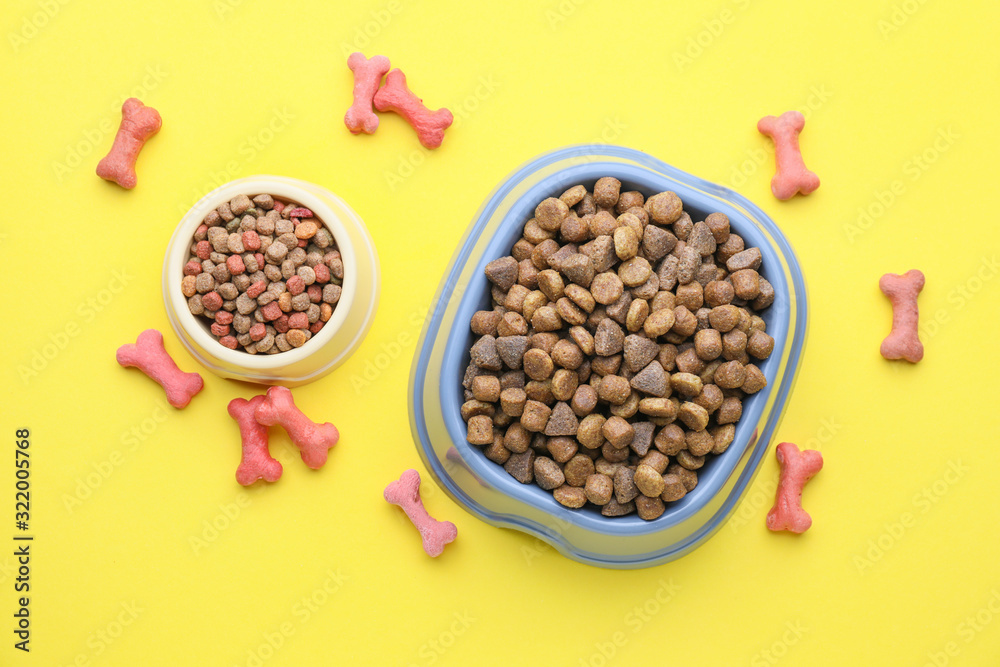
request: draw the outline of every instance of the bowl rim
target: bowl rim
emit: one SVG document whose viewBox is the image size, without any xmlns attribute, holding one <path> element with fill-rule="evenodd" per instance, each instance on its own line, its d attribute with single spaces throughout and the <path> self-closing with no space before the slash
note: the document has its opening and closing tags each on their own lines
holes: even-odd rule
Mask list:
<svg viewBox="0 0 1000 667">
<path fill-rule="evenodd" d="M 209 361 L 217 361 L 223 366 L 236 366 L 263 379 L 282 380 L 283 376 L 265 377 L 265 373 L 278 373 L 282 369 L 303 361 L 329 343 L 345 322 L 356 295 L 357 285 L 357 264 L 354 260 L 356 250 L 339 215 L 307 186 L 322 187 L 309 182 L 276 175 L 256 175 L 235 179 L 212 190 L 195 203 L 182 217 L 171 236 L 164 258 L 163 273 L 164 299 L 172 310 L 178 324 L 205 354 L 197 356 L 207 365 L 212 366 Z M 275 354 L 250 354 L 241 350 L 232 350 L 220 344 L 208 331 L 208 327 L 190 312 L 180 286 L 185 261 L 190 254 L 188 247 L 198 227 L 209 212 L 238 195 L 252 193 L 267 194 L 291 201 L 310 209 L 332 233 L 344 264 L 344 277 L 341 297 L 328 323 L 300 347 Z"/>
<path fill-rule="evenodd" d="M 411 427 L 422 459 L 440 486 L 469 512 L 493 525 L 515 528 L 544 539 L 564 554 L 581 561 L 609 567 L 641 567 L 676 558 L 695 548 L 721 527 L 745 493 L 760 468 L 761 460 L 784 412 L 804 347 L 808 311 L 804 278 L 794 253 L 780 229 L 767 214 L 739 193 L 680 170 L 637 150 L 603 144 L 584 144 L 557 149 L 533 158 L 510 173 L 483 203 L 455 251 L 421 335 L 411 372 Z M 628 557 L 579 552 L 531 518 L 493 511 L 469 496 L 444 469 L 430 444 L 425 417 L 424 384 L 429 357 L 440 337 L 450 341 L 456 325 L 452 322 L 447 330 L 441 329 L 443 315 L 450 302 L 455 301 L 458 309 L 465 302 L 465 285 L 461 294 L 455 294 L 457 282 L 474 248 L 502 202 L 524 180 L 537 177 L 526 190 L 540 189 L 545 183 L 551 190 L 562 173 L 589 162 L 604 163 L 631 162 L 651 175 L 719 199 L 731 208 L 739 209 L 766 239 L 783 266 L 775 269 L 788 273 L 787 287 L 790 304 L 784 345 L 789 345 L 787 358 L 777 364 L 780 382 L 768 390 L 774 394 L 771 411 L 765 414 L 766 396 L 753 423 L 765 425 L 747 438 L 728 475 L 738 468 L 741 474 L 722 507 L 708 521 L 674 548 Z M 526 505 L 559 522 L 565 517 L 582 529 L 612 537 L 624 519 L 599 517 L 597 523 L 581 519 L 582 514 L 564 508 L 557 514 L 518 493 L 509 493 L 494 485 L 493 489 L 518 504 Z M 726 487 L 728 478 L 724 478 L 706 501 L 683 516 L 669 510 L 656 520 L 642 523 L 629 533 L 658 533 L 692 517 Z M 510 213 L 530 192 L 523 190 L 518 193 L 486 242 L 501 235 Z M 554 170 L 550 166 L 567 158 L 582 158 L 586 160 Z M 449 432 L 453 446 L 469 446 Z M 750 459 L 740 468 L 741 460 L 749 451 Z M 486 463 L 504 473 L 495 463 Z M 451 380 L 441 369 L 446 383 Z M 446 428 L 451 423 L 444 417 Z"/>
</svg>

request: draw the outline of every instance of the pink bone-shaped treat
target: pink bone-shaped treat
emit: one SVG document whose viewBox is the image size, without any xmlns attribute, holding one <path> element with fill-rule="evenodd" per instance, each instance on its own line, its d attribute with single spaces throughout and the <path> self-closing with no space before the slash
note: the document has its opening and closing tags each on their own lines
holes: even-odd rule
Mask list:
<svg viewBox="0 0 1000 667">
<path fill-rule="evenodd" d="M 887 359 L 905 359 L 914 364 L 922 359 L 924 350 L 918 335 L 918 312 L 917 297 L 926 283 L 924 275 L 920 270 L 911 270 L 902 275 L 888 273 L 882 276 L 879 282 L 880 289 L 890 300 L 893 310 L 891 332 L 883 341 L 880 347 L 880 354 Z"/>
<path fill-rule="evenodd" d="M 140 333 L 135 344 L 126 344 L 117 349 L 116 361 L 123 367 L 136 367 L 164 388 L 168 402 L 177 409 L 185 407 L 190 401 L 205 385 L 199 373 L 187 373 L 180 371 L 175 362 L 165 350 L 162 333 L 154 329 L 149 329 Z"/>
<path fill-rule="evenodd" d="M 428 514 L 419 495 L 420 477 L 416 470 L 408 469 L 401 474 L 400 479 L 389 484 L 384 491 L 384 499 L 390 503 L 400 506 L 420 533 L 424 550 L 430 557 L 436 557 L 442 553 L 445 546 L 455 540 L 457 533 L 456 525 L 448 521 L 438 521 Z"/>
<path fill-rule="evenodd" d="M 283 471 L 282 464 L 270 456 L 268 427 L 257 422 L 255 418 L 255 410 L 266 400 L 264 395 L 256 395 L 248 401 L 242 398 L 235 398 L 228 405 L 228 413 L 237 423 L 241 432 L 242 450 L 241 461 L 236 472 L 236 478 L 239 484 L 248 486 L 261 479 L 271 482 L 277 481 L 281 476 Z"/>
<path fill-rule="evenodd" d="M 374 95 L 374 107 L 379 111 L 393 111 L 402 116 L 414 128 L 422 145 L 430 150 L 441 145 L 444 135 L 444 130 L 452 124 L 454 118 L 451 112 L 444 107 L 433 112 L 423 105 L 422 100 L 409 90 L 404 73 L 398 68 L 388 72 L 385 83 Z"/>
<path fill-rule="evenodd" d="M 291 392 L 287 387 L 273 386 L 268 389 L 265 400 L 258 405 L 254 414 L 256 421 L 265 426 L 278 424 L 284 428 L 293 442 L 300 450 L 303 461 L 312 469 L 318 469 L 326 463 L 329 449 L 335 445 L 339 439 L 339 433 L 336 427 L 330 423 L 317 424 L 311 421 L 295 406 Z"/>
<path fill-rule="evenodd" d="M 818 451 L 812 450 L 799 451 L 798 447 L 792 443 L 783 442 L 779 444 L 776 450 L 776 456 L 781 469 L 775 504 L 767 514 L 766 525 L 772 531 L 786 530 L 796 533 L 803 533 L 813 524 L 810 515 L 802 508 L 801 499 L 803 488 L 807 481 L 822 469 L 823 463 L 822 455 Z"/>
<path fill-rule="evenodd" d="M 804 127 L 805 119 L 799 111 L 788 111 L 779 116 L 766 116 L 757 123 L 758 131 L 768 136 L 774 141 L 776 153 L 776 173 L 771 182 L 771 188 L 774 196 L 780 200 L 788 200 L 797 193 L 807 195 L 819 188 L 820 180 L 815 173 L 807 169 L 802 158 L 798 136 Z"/>
<path fill-rule="evenodd" d="M 129 98 L 122 104 L 122 119 L 110 152 L 99 163 L 96 170 L 97 175 L 106 180 L 113 181 L 125 189 L 133 189 L 137 182 L 135 166 L 138 155 L 147 140 L 161 128 L 162 120 L 159 114 L 154 108 L 146 106 L 137 98 Z"/>
<path fill-rule="evenodd" d="M 348 66 L 354 74 L 353 103 L 346 113 L 344 121 L 349 130 L 355 134 L 362 132 L 369 134 L 374 133 L 380 123 L 378 117 L 372 110 L 374 96 L 380 85 L 382 77 L 388 72 L 391 66 L 388 58 L 381 55 L 374 56 L 370 59 L 366 59 L 362 53 L 356 52 L 350 55 L 347 62 Z"/>
</svg>

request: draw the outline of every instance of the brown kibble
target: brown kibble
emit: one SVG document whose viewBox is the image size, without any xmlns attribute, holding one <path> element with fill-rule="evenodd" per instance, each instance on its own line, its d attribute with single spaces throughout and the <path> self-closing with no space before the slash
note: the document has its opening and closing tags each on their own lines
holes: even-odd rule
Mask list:
<svg viewBox="0 0 1000 667">
<path fill-rule="evenodd" d="M 701 308 L 704 302 L 703 297 L 703 289 L 700 283 L 696 282 L 688 283 L 677 286 L 675 294 L 675 304 L 682 305 L 692 312 L 696 311 Z"/>
<path fill-rule="evenodd" d="M 600 456 L 612 463 L 623 463 L 629 459 L 631 450 L 627 447 L 619 449 L 614 447 L 610 442 L 604 442 L 600 450 Z M 592 455 L 595 452 L 591 451 Z"/>
<path fill-rule="evenodd" d="M 739 321 L 739 308 L 733 305 L 723 305 L 712 308 L 709 318 L 712 327 L 723 333 L 728 332 L 735 328 Z"/>
<path fill-rule="evenodd" d="M 716 259 L 723 264 L 731 257 L 744 249 L 744 241 L 742 237 L 737 234 L 731 234 L 727 240 L 717 247 L 716 255 Z"/>
<path fill-rule="evenodd" d="M 696 470 L 701 468 L 704 464 L 705 460 L 705 456 L 698 456 L 687 450 L 683 450 L 676 455 L 677 463 L 689 470 Z"/>
<path fill-rule="evenodd" d="M 502 363 L 497 350 L 497 339 L 489 335 L 484 335 L 474 344 L 470 350 L 471 359 L 477 366 L 484 369 L 498 371 L 502 369 Z M 281 295 L 284 296 L 289 293 L 286 292 Z M 281 298 L 279 296 L 279 307 Z"/>
<path fill-rule="evenodd" d="M 680 241 L 686 242 L 693 227 L 693 222 L 690 216 L 687 212 L 682 212 L 678 219 L 673 223 L 672 228 L 673 232 Z"/>
<path fill-rule="evenodd" d="M 557 402 L 553 408 L 544 432 L 548 436 L 576 436 L 579 424 L 577 417 L 566 402 Z"/>
<path fill-rule="evenodd" d="M 682 305 L 678 305 L 674 310 L 674 324 L 671 330 L 672 332 L 684 337 L 690 336 L 695 333 L 698 323 L 697 318 L 689 309 Z"/>
<path fill-rule="evenodd" d="M 712 453 L 717 455 L 725 452 L 734 439 L 735 433 L 735 427 L 733 423 L 716 426 L 712 431 L 714 443 Z"/>
<path fill-rule="evenodd" d="M 628 380 L 621 376 L 609 374 L 603 377 L 597 392 L 600 399 L 608 402 L 614 405 L 620 405 L 625 402 L 631 392 L 631 387 Z"/>
<path fill-rule="evenodd" d="M 769 335 L 761 331 L 754 331 L 747 340 L 746 347 L 746 352 L 750 355 L 758 359 L 767 359 L 773 350 L 774 346 L 774 339 Z"/>
<path fill-rule="evenodd" d="M 524 453 L 529 449 L 532 439 L 532 433 L 527 430 L 519 422 L 514 422 L 509 425 L 506 432 L 503 437 L 503 443 L 506 448 L 514 453 Z"/>
<path fill-rule="evenodd" d="M 570 404 L 575 414 L 583 418 L 593 412 L 597 405 L 598 399 L 597 391 L 589 384 L 580 384 L 575 391 Z"/>
<path fill-rule="evenodd" d="M 587 478 L 595 473 L 594 463 L 592 459 L 584 454 L 578 453 L 569 460 L 564 466 L 563 471 L 567 485 L 575 487 L 583 487 L 586 483 Z"/>
<path fill-rule="evenodd" d="M 622 466 L 615 473 L 613 480 L 613 488 L 615 497 L 618 502 L 622 504 L 628 503 L 635 499 L 639 494 L 639 490 L 634 482 L 635 469 Z"/>
<path fill-rule="evenodd" d="M 612 497 L 607 504 L 603 505 L 601 509 L 601 515 L 608 517 L 615 517 L 628 515 L 635 511 L 636 507 L 634 502 L 624 503 L 626 504 L 619 503 L 616 498 Z"/>
<path fill-rule="evenodd" d="M 669 456 L 675 455 L 686 446 L 685 434 L 682 428 L 676 424 L 669 424 L 664 426 L 654 439 L 654 446 L 661 452 Z"/>
<path fill-rule="evenodd" d="M 590 287 L 590 291 L 595 301 L 603 305 L 610 305 L 619 299 L 622 295 L 624 288 L 622 281 L 615 272 L 606 271 L 595 276 Z"/>
<path fill-rule="evenodd" d="M 554 460 L 560 463 L 564 463 L 570 460 L 578 451 L 578 444 L 576 440 L 568 437 L 551 437 L 547 438 L 546 445 L 548 451 Z"/>
<path fill-rule="evenodd" d="M 597 180 L 594 187 L 593 194 L 595 205 L 605 208 L 613 208 L 618 201 L 620 193 L 621 183 L 618 179 L 611 177 L 604 177 Z"/>
<path fill-rule="evenodd" d="M 500 392 L 500 402 L 502 411 L 506 414 L 512 417 L 521 417 L 527 400 L 525 391 L 520 388 L 507 388 Z"/>
<path fill-rule="evenodd" d="M 694 338 L 695 351 L 698 357 L 705 361 L 710 361 L 716 359 L 722 354 L 723 348 L 722 337 L 718 331 L 709 327 L 696 332 Z"/>
<path fill-rule="evenodd" d="M 631 424 L 621 417 L 617 416 L 612 416 L 605 421 L 602 428 L 602 435 L 608 441 L 617 449 L 621 449 L 628 446 L 632 441 L 635 435 L 635 430 L 632 424 Z"/>
<path fill-rule="evenodd" d="M 584 489 L 565 484 L 553 490 L 553 498 L 562 505 L 569 508 L 575 509 L 583 507 L 587 501 L 586 495 Z"/>
<path fill-rule="evenodd" d="M 538 287 L 550 301 L 554 302 L 563 297 L 565 286 L 562 276 L 556 271 L 552 269 L 546 269 L 539 272 L 537 279 Z"/>
<path fill-rule="evenodd" d="M 503 335 L 496 339 L 495 343 L 496 351 L 503 365 L 511 369 L 518 369 L 522 368 L 523 362 L 523 357 L 529 346 L 529 339 L 523 335 Z M 498 333 L 501 328 L 506 330 L 506 327 L 498 327 Z"/>
<path fill-rule="evenodd" d="M 775 294 L 773 286 L 771 283 L 762 277 L 759 277 L 759 295 L 752 301 L 751 305 L 754 309 L 759 311 L 767 308 L 774 302 Z"/>
<path fill-rule="evenodd" d="M 497 325 L 500 320 L 501 316 L 499 312 L 495 310 L 484 311 L 478 311 L 471 317 L 471 328 L 473 332 L 478 335 L 490 335 L 495 336 L 497 331 Z"/>
<path fill-rule="evenodd" d="M 535 219 L 540 227 L 545 231 L 554 232 L 560 229 L 563 219 L 569 212 L 567 204 L 559 199 L 553 197 L 549 197 L 541 202 L 535 209 Z"/>
<path fill-rule="evenodd" d="M 742 391 L 747 394 L 753 394 L 758 392 L 766 386 L 767 382 L 766 378 L 760 369 L 755 364 L 748 364 L 744 367 L 746 376 L 741 387 Z"/>
<path fill-rule="evenodd" d="M 300 347 L 305 344 L 309 337 L 308 333 L 301 329 L 291 329 L 285 334 L 287 342 L 296 348 Z"/>
<path fill-rule="evenodd" d="M 673 328 L 676 322 L 676 311 L 664 308 L 653 312 L 645 319 L 643 326 L 643 330 L 650 338 L 654 338 L 664 335 Z"/>
<path fill-rule="evenodd" d="M 564 203 L 569 207 L 572 207 L 581 202 L 587 193 L 586 188 L 582 185 L 576 185 L 565 191 L 559 198 Z"/>
<path fill-rule="evenodd" d="M 565 478 L 562 469 L 556 462 L 549 458 L 542 456 L 536 456 L 533 463 L 534 469 L 534 478 L 539 487 L 545 490 L 552 490 L 560 486 L 565 483 Z"/>
<path fill-rule="evenodd" d="M 610 319 L 605 319 L 600 323 L 594 336 L 595 351 L 598 356 L 608 356 L 615 355 L 622 351 L 624 343 L 625 335 L 620 326 Z"/>
<path fill-rule="evenodd" d="M 703 387 L 703 383 L 700 377 L 692 373 L 684 372 L 673 373 L 670 379 L 671 388 L 682 396 L 693 397 L 701 393 Z"/>
<path fill-rule="evenodd" d="M 526 375 L 532 379 L 538 381 L 543 381 L 551 377 L 554 371 L 554 364 L 549 354 L 539 349 L 530 349 L 523 354 L 523 365 Z"/>
<path fill-rule="evenodd" d="M 673 463 L 668 468 L 667 473 L 675 475 L 680 479 L 685 489 L 689 494 L 697 486 L 698 478 L 696 473 L 676 463 Z"/>
<path fill-rule="evenodd" d="M 748 340 L 747 335 L 741 331 L 735 329 L 728 332 L 722 337 L 723 349 L 723 357 L 727 360 L 739 360 L 744 356 Z"/>
<path fill-rule="evenodd" d="M 673 223 L 679 219 L 683 211 L 681 199 L 673 192 L 668 191 L 657 194 L 646 200 L 644 207 L 653 222 L 660 225 L 665 225 Z"/>
<path fill-rule="evenodd" d="M 587 255 L 580 253 L 572 253 L 560 265 L 559 270 L 568 280 L 588 289 L 595 275 L 595 269 L 594 264 L 591 259 Z"/>
<path fill-rule="evenodd" d="M 703 407 L 693 402 L 690 401 L 682 403 L 678 411 L 678 417 L 688 428 L 697 431 L 706 429 L 709 419 L 709 414 Z"/>
<path fill-rule="evenodd" d="M 603 506 L 611 500 L 613 491 L 613 482 L 611 477 L 600 473 L 596 473 L 589 476 L 586 481 L 584 489 L 587 499 L 592 503 L 599 506 Z"/>
<path fill-rule="evenodd" d="M 662 397 L 667 395 L 669 386 L 668 381 L 668 375 L 657 361 L 653 360 L 641 371 L 634 376 L 630 382 L 630 386 L 636 390 L 648 395 L 656 397 Z"/>
<path fill-rule="evenodd" d="M 474 378 L 472 384 L 472 391 L 476 400 L 487 402 L 498 402 L 501 391 L 499 378 L 493 376 L 481 375 Z"/>
<path fill-rule="evenodd" d="M 639 238 L 635 231 L 629 226 L 621 226 L 614 230 L 613 236 L 616 255 L 621 261 L 626 261 L 636 257 L 639 249 Z"/>
<path fill-rule="evenodd" d="M 735 389 L 741 387 L 746 377 L 746 372 L 744 366 L 738 361 L 728 361 L 719 366 L 714 373 L 714 380 L 716 385 L 723 389 Z"/>
<path fill-rule="evenodd" d="M 762 256 L 759 248 L 753 247 L 737 253 L 728 258 L 725 263 L 727 269 L 731 274 L 745 269 L 759 269 L 762 262 Z"/>
<path fill-rule="evenodd" d="M 703 296 L 704 302 L 708 307 L 713 308 L 731 303 L 735 296 L 735 292 L 732 285 L 725 281 L 713 280 L 706 285 L 703 291 Z"/>
<path fill-rule="evenodd" d="M 529 449 L 527 452 L 512 454 L 504 465 L 505 470 L 513 477 L 523 484 L 530 484 L 534 479 L 534 466 L 535 452 Z"/>
<path fill-rule="evenodd" d="M 467 439 L 470 444 L 477 445 L 486 445 L 493 442 L 493 427 L 492 420 L 487 415 L 477 415 L 470 418 L 468 422 L 468 430 Z"/>
<path fill-rule="evenodd" d="M 731 396 L 724 399 L 721 405 L 715 415 L 716 422 L 721 425 L 736 423 L 742 415 L 742 402 L 739 397 Z"/>
<path fill-rule="evenodd" d="M 601 447 L 605 440 L 603 429 L 606 419 L 603 415 L 593 413 L 584 417 L 579 424 L 576 437 L 578 442 L 588 449 L 597 449 Z"/>
<path fill-rule="evenodd" d="M 551 385 L 553 396 L 557 401 L 569 401 L 573 398 L 578 387 L 579 380 L 578 376 L 574 371 L 563 368 L 560 368 L 554 372 Z"/>
<path fill-rule="evenodd" d="M 620 264 L 617 274 L 625 286 L 632 287 L 636 287 L 646 282 L 652 274 L 652 269 L 648 260 L 642 257 L 634 257 Z"/>
<path fill-rule="evenodd" d="M 695 222 L 686 240 L 687 245 L 697 251 L 703 257 L 707 257 L 715 253 L 717 244 L 714 236 L 710 228 L 706 222 Z"/>
<path fill-rule="evenodd" d="M 676 404 L 668 398 L 654 397 L 641 399 L 638 406 L 638 411 L 648 416 L 661 418 L 672 419 L 676 417 Z"/>
<path fill-rule="evenodd" d="M 518 262 L 512 256 L 505 256 L 492 261 L 486 265 L 485 272 L 488 279 L 494 284 L 502 290 L 507 291 L 515 284 L 518 276 Z"/>
<path fill-rule="evenodd" d="M 706 430 L 690 431 L 685 434 L 686 448 L 688 452 L 695 456 L 703 456 L 711 452 L 714 446 L 715 442 L 711 434 Z"/>
<path fill-rule="evenodd" d="M 635 503 L 639 517 L 644 520 L 651 521 L 660 517 L 665 510 L 664 502 L 658 497 L 652 498 L 644 495 L 640 495 L 635 499 Z"/>
<path fill-rule="evenodd" d="M 686 495 L 687 491 L 678 476 L 674 474 L 665 474 L 662 478 L 664 485 L 664 489 L 660 496 L 661 500 L 665 502 L 673 502 L 681 499 Z"/>
<path fill-rule="evenodd" d="M 729 279 L 733 286 L 736 297 L 747 301 L 755 299 L 760 293 L 759 275 L 756 270 L 750 269 L 744 269 L 730 274 Z"/>
<path fill-rule="evenodd" d="M 618 416 L 627 420 L 634 416 L 638 412 L 639 394 L 633 390 L 623 403 L 617 405 L 611 404 L 608 409 L 614 416 Z"/>
<path fill-rule="evenodd" d="M 722 390 L 717 385 L 711 384 L 704 384 L 702 390 L 697 396 L 691 400 L 701 406 L 710 414 L 714 412 L 720 407 L 724 397 Z"/>
<path fill-rule="evenodd" d="M 646 496 L 658 496 L 662 493 L 664 486 L 663 480 L 660 473 L 648 465 L 644 464 L 640 464 L 636 469 L 633 480 L 640 493 Z"/>
<path fill-rule="evenodd" d="M 535 432 L 540 432 L 544 430 L 551 414 L 551 409 L 543 403 L 536 400 L 527 400 L 524 407 L 520 420 L 521 424 L 530 431 Z"/>
<path fill-rule="evenodd" d="M 715 212 L 708 215 L 705 220 L 706 225 L 709 227 L 717 244 L 721 244 L 726 242 L 730 235 L 730 223 L 728 217 L 724 214 L 719 212 Z"/>
<path fill-rule="evenodd" d="M 627 313 L 625 322 L 627 330 L 632 333 L 642 330 L 650 311 L 647 300 L 637 298 L 632 300 Z"/>
<path fill-rule="evenodd" d="M 642 249 L 645 256 L 650 260 L 655 262 L 661 259 L 674 249 L 677 243 L 677 238 L 669 231 L 653 225 L 645 228 L 642 239 Z"/>
</svg>

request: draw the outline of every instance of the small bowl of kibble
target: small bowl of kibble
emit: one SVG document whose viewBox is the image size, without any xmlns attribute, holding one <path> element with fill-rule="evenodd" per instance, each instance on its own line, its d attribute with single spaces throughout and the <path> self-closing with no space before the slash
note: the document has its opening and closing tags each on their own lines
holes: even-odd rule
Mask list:
<svg viewBox="0 0 1000 667">
<path fill-rule="evenodd" d="M 226 183 L 199 200 L 180 221 L 169 243 L 163 266 L 164 300 L 171 325 L 189 351 L 206 367 L 222 377 L 264 384 L 299 385 L 316 380 L 343 363 L 360 344 L 373 321 L 378 302 L 380 281 L 378 260 L 373 243 L 362 219 L 341 199 L 325 188 L 301 180 L 276 176 L 253 176 Z"/>
<path fill-rule="evenodd" d="M 609 568 L 641 568 L 677 559 L 699 546 L 726 522 L 753 481 L 781 418 L 796 375 L 805 336 L 807 307 L 804 281 L 793 251 L 776 225 L 759 208 L 733 191 L 692 176 L 638 151 L 617 146 L 583 145 L 548 152 L 519 168 L 491 194 L 477 215 L 445 275 L 417 351 L 410 386 L 411 424 L 421 457 L 438 484 L 468 511 L 489 523 L 534 534 L 574 560 Z"/>
</svg>

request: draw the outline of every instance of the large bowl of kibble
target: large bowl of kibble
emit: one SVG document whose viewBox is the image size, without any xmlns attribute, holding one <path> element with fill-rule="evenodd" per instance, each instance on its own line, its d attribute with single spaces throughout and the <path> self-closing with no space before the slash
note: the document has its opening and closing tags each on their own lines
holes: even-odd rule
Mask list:
<svg viewBox="0 0 1000 667">
<path fill-rule="evenodd" d="M 301 180 L 276 176 L 254 176 L 229 182 L 200 199 L 181 220 L 168 245 L 163 268 L 163 292 L 169 321 L 185 346 L 204 366 L 222 377 L 259 383 L 293 386 L 316 380 L 340 365 L 357 349 L 374 320 L 381 280 L 375 247 L 361 218 L 341 199 L 325 188 Z"/>
<path fill-rule="evenodd" d="M 792 249 L 776 225 L 759 208 L 737 193 L 693 176 L 638 151 L 604 144 L 564 148 L 538 157 L 515 171 L 488 197 L 459 246 L 444 277 L 417 351 L 410 382 L 411 424 L 423 462 L 444 490 L 471 513 L 494 525 L 520 530 L 542 539 L 574 560 L 610 568 L 641 568 L 676 559 L 700 545 L 725 523 L 754 479 L 781 418 L 796 375 L 806 330 L 805 283 Z"/>
</svg>

